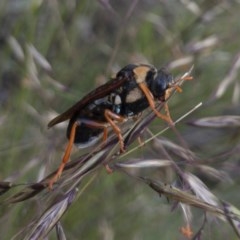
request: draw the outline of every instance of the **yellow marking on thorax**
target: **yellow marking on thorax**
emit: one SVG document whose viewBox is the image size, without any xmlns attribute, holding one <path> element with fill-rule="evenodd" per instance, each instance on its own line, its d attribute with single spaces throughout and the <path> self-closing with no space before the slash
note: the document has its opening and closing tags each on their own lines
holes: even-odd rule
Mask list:
<svg viewBox="0 0 240 240">
<path fill-rule="evenodd" d="M 142 91 L 138 88 L 134 88 L 134 89 L 130 91 L 126 98 L 126 103 L 131 103 L 135 102 L 140 99 L 144 96 Z"/>
<path fill-rule="evenodd" d="M 133 71 L 135 75 L 136 79 L 137 84 L 138 83 L 141 83 L 145 81 L 146 79 L 147 73 L 149 72 L 150 68 L 151 67 L 145 66 L 138 66 L 140 67 L 136 67 Z"/>
</svg>

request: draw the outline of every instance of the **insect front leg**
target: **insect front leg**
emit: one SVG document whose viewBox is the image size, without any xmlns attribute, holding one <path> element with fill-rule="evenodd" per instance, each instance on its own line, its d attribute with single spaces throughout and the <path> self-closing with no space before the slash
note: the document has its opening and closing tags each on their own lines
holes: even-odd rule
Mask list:
<svg viewBox="0 0 240 240">
<path fill-rule="evenodd" d="M 175 125 L 174 124 L 171 118 L 167 103 L 164 103 L 165 111 L 166 111 L 166 115 L 162 114 L 156 109 L 155 104 L 154 98 L 151 92 L 148 88 L 146 84 L 142 82 L 140 83 L 138 83 L 138 84 L 140 88 L 143 92 L 147 99 L 150 107 L 154 112 L 157 116 L 158 117 L 162 119 L 168 123 L 168 124 L 173 125 Z"/>
<path fill-rule="evenodd" d="M 81 124 L 80 121 L 75 121 L 72 126 L 70 134 L 69 141 L 67 147 L 65 151 L 65 153 L 62 159 L 62 161 L 57 171 L 54 176 L 50 179 L 48 185 L 50 190 L 51 189 L 52 189 L 54 183 L 58 180 L 61 175 L 66 164 L 69 160 L 71 152 L 74 142 L 76 131 L 77 127 Z"/>
</svg>

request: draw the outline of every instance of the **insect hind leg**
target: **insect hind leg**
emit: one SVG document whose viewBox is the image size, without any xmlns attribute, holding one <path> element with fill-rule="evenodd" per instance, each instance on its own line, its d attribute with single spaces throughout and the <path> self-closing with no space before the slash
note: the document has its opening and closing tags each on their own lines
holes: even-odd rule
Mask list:
<svg viewBox="0 0 240 240">
<path fill-rule="evenodd" d="M 58 180 L 61 175 L 63 171 L 65 166 L 69 160 L 73 145 L 74 145 L 77 129 L 81 124 L 85 124 L 86 126 L 94 128 L 98 128 L 103 129 L 103 138 L 104 142 L 107 138 L 107 134 L 108 135 L 106 123 L 99 122 L 87 119 L 79 119 L 72 124 L 70 131 L 69 137 L 69 141 L 60 165 L 57 171 L 54 176 L 50 179 L 48 185 L 49 185 L 49 189 L 52 189 L 54 183 Z"/>
<path fill-rule="evenodd" d="M 62 159 L 62 161 L 57 171 L 54 176 L 50 179 L 48 185 L 50 190 L 51 189 L 52 189 L 54 183 L 58 180 L 62 173 L 65 166 L 69 160 L 72 149 L 74 142 L 76 131 L 77 127 L 81 124 L 80 121 L 75 121 L 72 126 L 70 134 L 69 141 L 67 147 L 65 151 L 65 153 Z"/>
</svg>

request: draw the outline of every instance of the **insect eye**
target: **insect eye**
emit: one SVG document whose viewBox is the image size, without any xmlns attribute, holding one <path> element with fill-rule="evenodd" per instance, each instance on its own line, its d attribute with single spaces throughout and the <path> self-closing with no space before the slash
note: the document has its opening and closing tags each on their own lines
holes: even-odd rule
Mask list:
<svg viewBox="0 0 240 240">
<path fill-rule="evenodd" d="M 150 82 L 150 86 L 149 87 L 154 96 L 154 97 L 159 98 L 165 95 L 165 91 L 170 87 L 170 83 L 174 80 L 173 79 L 172 75 L 168 73 L 165 69 L 161 69 L 156 73 L 158 74 L 154 76 Z"/>
</svg>

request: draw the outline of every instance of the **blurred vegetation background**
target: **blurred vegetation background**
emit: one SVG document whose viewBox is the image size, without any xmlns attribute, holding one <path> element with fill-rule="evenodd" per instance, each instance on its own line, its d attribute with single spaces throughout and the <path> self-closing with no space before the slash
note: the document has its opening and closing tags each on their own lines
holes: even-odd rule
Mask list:
<svg viewBox="0 0 240 240">
<path fill-rule="evenodd" d="M 187 123 L 202 117 L 240 115 L 239 93 L 240 23 L 239 19 L 240 9 L 240 1 L 208 1 L 204 0 L 192 1 L 188 0 L 172 1 L 156 0 L 110 1 L 106 0 L 84 1 L 70 0 L 66 1 L 22 0 L 0 0 L 0 132 L 1 180 L 24 184 L 38 181 L 55 169 L 59 164 L 67 141 L 65 135 L 66 126 L 48 130 L 46 125 L 50 119 L 65 110 L 95 87 L 107 81 L 111 75 L 127 64 L 139 62 L 152 64 L 159 68 L 164 66 L 169 68 L 173 75 L 177 76 L 187 71 L 194 65 L 193 76 L 195 80 L 184 83 L 182 94 L 176 94 L 170 100 L 169 105 L 173 120 L 176 119 L 203 101 L 203 106 L 178 124 L 177 128 L 189 147 L 199 157 L 199 162 L 217 170 L 210 175 L 203 171 L 192 170 L 211 190 L 217 197 L 240 207 L 239 182 L 239 120 L 222 128 L 204 128 L 197 126 L 192 126 Z M 103 167 L 96 178 L 60 220 L 67 239 L 185 239 L 178 230 L 185 223 L 180 209 L 171 211 L 172 207 L 164 197 L 160 197 L 144 185 L 118 172 L 108 176 Z M 52 193 L 46 191 L 40 196 L 22 203 L 1 206 L 0 225 L 1 239 L 10 239 L 29 224 L 35 218 L 41 215 L 48 205 L 45 197 Z M 229 224 L 210 219 L 204 229 L 203 239 L 238 239 Z M 134 154 L 139 158 L 158 157 L 153 145 L 149 144 Z M 203 217 L 203 210 L 193 209 L 193 230 L 197 231 L 200 227 Z M 169 130 L 161 136 L 180 144 L 173 131 Z M 161 130 L 164 124 L 157 118 L 150 128 L 155 132 Z M 48 239 L 58 239 L 53 229 Z M 76 156 L 82 153 L 75 151 Z"/>
</svg>

